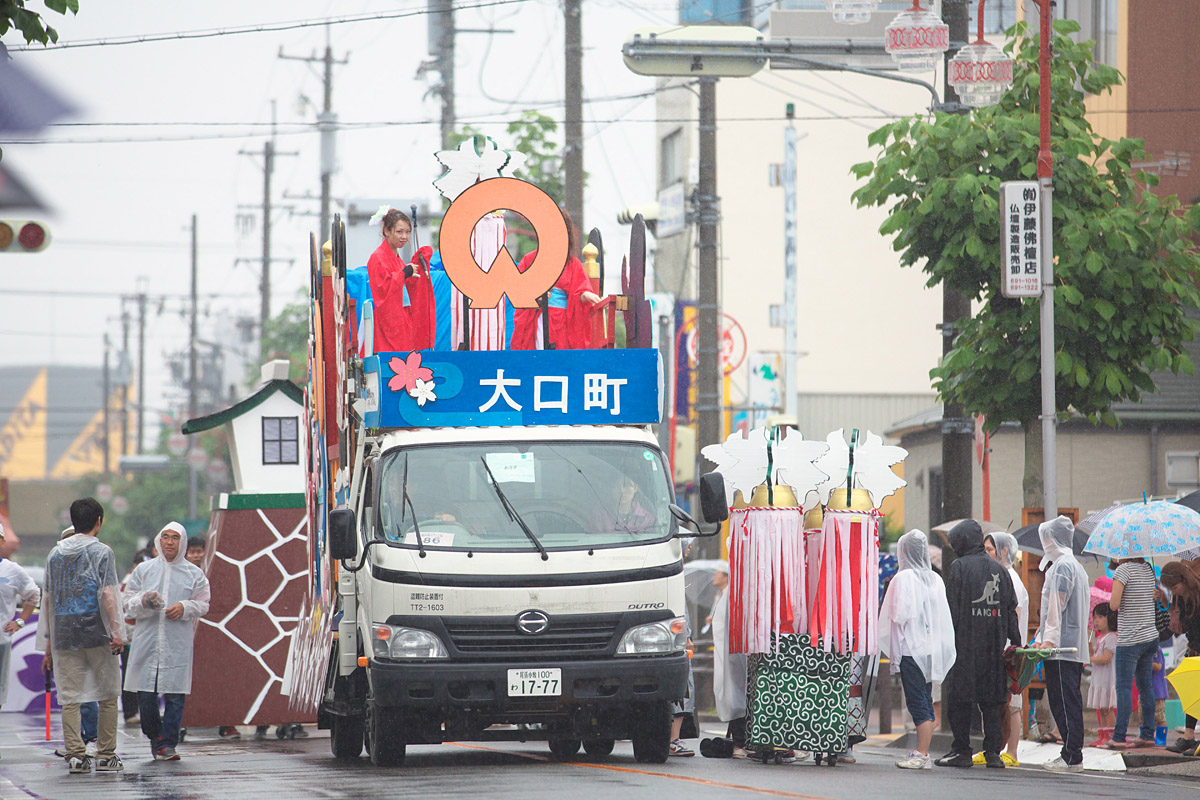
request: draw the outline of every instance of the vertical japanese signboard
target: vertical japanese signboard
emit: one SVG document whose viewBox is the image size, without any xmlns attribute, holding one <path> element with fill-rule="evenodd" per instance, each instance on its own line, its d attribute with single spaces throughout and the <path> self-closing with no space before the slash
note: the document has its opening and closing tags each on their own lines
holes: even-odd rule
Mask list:
<svg viewBox="0 0 1200 800">
<path fill-rule="evenodd" d="M 999 206 L 1002 214 L 1003 270 L 1002 295 L 1009 298 L 1036 297 L 1041 294 L 1042 270 L 1042 246 L 1041 201 L 1038 183 L 1032 181 L 1001 183 Z"/>
</svg>

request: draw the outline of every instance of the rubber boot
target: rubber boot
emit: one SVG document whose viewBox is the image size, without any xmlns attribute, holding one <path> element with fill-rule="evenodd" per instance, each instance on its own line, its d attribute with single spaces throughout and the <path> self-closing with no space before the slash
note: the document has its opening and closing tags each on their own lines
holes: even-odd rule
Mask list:
<svg viewBox="0 0 1200 800">
<path fill-rule="evenodd" d="M 1110 726 L 1106 727 L 1099 727 L 1097 739 L 1088 745 L 1090 747 L 1103 747 L 1107 742 L 1111 740 L 1113 732 L 1113 727 Z"/>
</svg>

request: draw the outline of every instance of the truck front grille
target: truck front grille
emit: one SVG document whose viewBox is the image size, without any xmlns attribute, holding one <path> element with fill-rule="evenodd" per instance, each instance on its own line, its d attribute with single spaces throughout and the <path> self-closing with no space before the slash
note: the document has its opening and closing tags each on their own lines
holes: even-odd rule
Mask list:
<svg viewBox="0 0 1200 800">
<path fill-rule="evenodd" d="M 450 617 L 443 619 L 451 647 L 463 656 L 501 659 L 514 657 L 571 658 L 603 655 L 613 651 L 615 638 L 622 618 L 620 614 L 594 615 L 552 616 L 546 630 L 539 634 L 529 634 L 519 631 L 514 617 Z"/>
</svg>

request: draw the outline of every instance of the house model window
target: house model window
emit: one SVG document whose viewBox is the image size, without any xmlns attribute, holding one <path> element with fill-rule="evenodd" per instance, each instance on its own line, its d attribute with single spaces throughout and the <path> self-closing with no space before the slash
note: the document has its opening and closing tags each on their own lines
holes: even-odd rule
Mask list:
<svg viewBox="0 0 1200 800">
<path fill-rule="evenodd" d="M 262 461 L 263 465 L 276 464 L 297 464 L 299 459 L 298 417 L 262 417 L 263 436 L 262 441 Z"/>
</svg>

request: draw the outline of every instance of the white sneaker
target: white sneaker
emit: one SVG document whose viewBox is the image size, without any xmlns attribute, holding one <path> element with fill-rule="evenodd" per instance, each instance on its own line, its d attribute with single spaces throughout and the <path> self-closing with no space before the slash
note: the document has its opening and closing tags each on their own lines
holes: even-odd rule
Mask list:
<svg viewBox="0 0 1200 800">
<path fill-rule="evenodd" d="M 1084 767 L 1082 763 L 1069 765 L 1060 756 L 1044 764 L 1043 768 L 1049 771 L 1063 773 L 1080 773 L 1084 771 Z"/>
<path fill-rule="evenodd" d="M 896 767 L 903 769 L 922 770 L 931 770 L 933 766 L 931 758 L 927 755 L 924 755 L 915 750 L 909 752 L 908 758 L 895 762 Z"/>
</svg>

